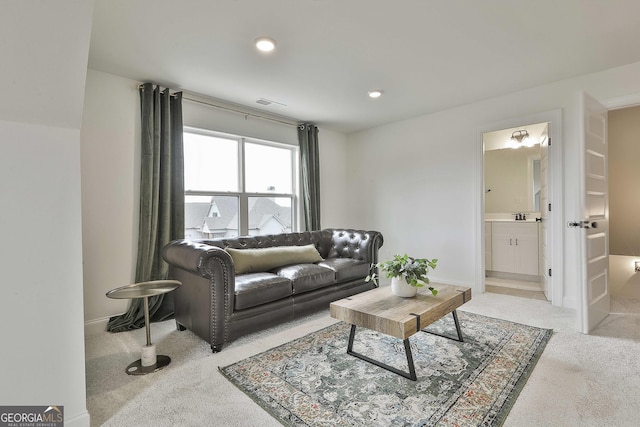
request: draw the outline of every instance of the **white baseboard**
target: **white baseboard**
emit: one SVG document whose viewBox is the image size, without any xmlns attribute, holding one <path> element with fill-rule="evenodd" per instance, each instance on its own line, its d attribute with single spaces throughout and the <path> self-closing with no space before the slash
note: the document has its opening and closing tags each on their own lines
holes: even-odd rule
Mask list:
<svg viewBox="0 0 640 427">
<path fill-rule="evenodd" d="M 84 325 L 85 335 L 86 336 L 94 335 L 102 332 L 106 331 L 107 325 L 109 320 L 109 316 L 104 318 L 96 319 L 88 321 L 85 321 Z"/>
<path fill-rule="evenodd" d="M 90 426 L 90 415 L 87 410 L 71 418 L 67 418 L 65 413 L 64 425 L 68 427 L 86 427 Z"/>
</svg>

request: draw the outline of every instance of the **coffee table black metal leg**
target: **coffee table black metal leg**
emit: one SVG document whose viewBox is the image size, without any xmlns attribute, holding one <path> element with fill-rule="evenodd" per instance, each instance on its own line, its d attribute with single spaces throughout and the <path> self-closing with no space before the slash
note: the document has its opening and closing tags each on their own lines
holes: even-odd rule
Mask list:
<svg viewBox="0 0 640 427">
<path fill-rule="evenodd" d="M 457 334 L 457 338 L 442 334 L 425 330 L 421 331 L 427 333 L 434 335 L 439 336 L 457 341 L 462 342 L 464 342 L 463 336 L 461 330 L 456 310 L 454 310 L 450 313 L 452 313 L 456 329 Z M 418 318 L 418 323 L 419 321 L 419 316 Z M 419 324 L 419 328 L 420 330 L 420 326 Z"/>
<path fill-rule="evenodd" d="M 404 339 L 403 341 L 408 364 L 409 372 L 406 372 L 361 354 L 353 351 L 353 343 L 356 329 L 356 325 L 352 325 L 349 338 L 347 352 L 348 354 L 387 370 L 414 381 L 417 380 L 409 339 Z"/>
<path fill-rule="evenodd" d="M 414 363 L 410 346 L 409 338 L 403 340 L 408 366 L 409 371 L 408 376 L 406 376 L 405 375 L 401 373 L 401 375 L 405 376 L 407 378 L 412 380 L 415 381 L 417 380 Z"/>
<path fill-rule="evenodd" d="M 458 341 L 463 342 L 463 338 L 460 325 L 459 322 L 456 310 L 453 310 L 452 313 L 454 320 L 455 325 L 458 337 Z"/>
</svg>

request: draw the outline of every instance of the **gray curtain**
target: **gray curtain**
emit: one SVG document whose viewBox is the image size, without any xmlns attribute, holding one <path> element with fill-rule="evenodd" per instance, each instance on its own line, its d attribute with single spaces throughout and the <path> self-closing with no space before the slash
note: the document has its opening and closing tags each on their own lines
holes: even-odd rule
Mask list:
<svg viewBox="0 0 640 427">
<path fill-rule="evenodd" d="M 318 135 L 318 128 L 312 124 L 302 124 L 298 126 L 298 137 L 300 149 L 302 182 L 301 186 L 306 231 L 320 230 L 320 181 L 319 158 Z"/>
<path fill-rule="evenodd" d="M 172 240 L 184 237 L 184 177 L 182 103 L 182 93 L 170 94 L 169 89 L 154 88 L 153 84 L 147 83 L 140 87 L 141 111 L 141 152 L 140 207 L 138 248 L 135 283 L 168 278 L 168 265 L 162 258 L 162 248 Z M 132 299 L 128 311 L 122 315 L 111 318 L 108 324 L 108 330 L 114 332 L 144 327 L 144 314 L 143 299 Z M 173 299 L 171 293 L 149 298 L 150 321 L 164 320 L 173 316 Z"/>
</svg>

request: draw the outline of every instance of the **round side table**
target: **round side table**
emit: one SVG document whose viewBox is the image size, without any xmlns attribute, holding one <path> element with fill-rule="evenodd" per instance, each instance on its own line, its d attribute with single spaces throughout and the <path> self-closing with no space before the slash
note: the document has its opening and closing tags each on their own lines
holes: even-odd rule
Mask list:
<svg viewBox="0 0 640 427">
<path fill-rule="evenodd" d="M 142 359 L 139 359 L 127 366 L 126 373 L 130 375 L 143 375 L 157 371 L 167 366 L 171 361 L 170 357 L 163 355 L 159 355 L 155 356 L 155 347 L 152 347 L 150 335 L 149 306 L 148 297 L 162 294 L 170 292 L 181 286 L 181 282 L 174 280 L 155 280 L 157 281 L 142 282 L 123 286 L 112 290 L 106 293 L 107 297 L 115 299 L 123 299 L 144 298 L 144 307 L 146 334 L 146 347 L 143 347 L 143 358 L 145 354 L 145 349 L 153 348 L 153 354 L 156 358 L 155 363 L 145 366 Z"/>
</svg>

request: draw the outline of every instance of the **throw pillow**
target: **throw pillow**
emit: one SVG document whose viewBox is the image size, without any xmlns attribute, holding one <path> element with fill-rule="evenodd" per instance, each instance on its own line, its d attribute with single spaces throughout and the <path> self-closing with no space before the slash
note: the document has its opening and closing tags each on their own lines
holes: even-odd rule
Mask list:
<svg viewBox="0 0 640 427">
<path fill-rule="evenodd" d="M 285 246 L 256 249 L 239 249 L 227 248 L 226 251 L 231 255 L 234 265 L 236 274 L 254 273 L 267 271 L 281 266 L 304 263 L 311 263 L 323 261 L 323 259 L 313 244 L 302 246 Z"/>
</svg>

